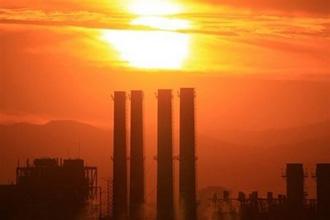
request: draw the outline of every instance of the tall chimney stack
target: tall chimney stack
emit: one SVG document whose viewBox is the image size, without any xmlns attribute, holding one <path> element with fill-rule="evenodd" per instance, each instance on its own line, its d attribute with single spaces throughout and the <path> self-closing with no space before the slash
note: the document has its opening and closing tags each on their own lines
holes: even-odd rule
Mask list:
<svg viewBox="0 0 330 220">
<path fill-rule="evenodd" d="M 288 208 L 289 208 L 292 219 L 301 219 L 297 217 L 301 214 L 301 211 L 303 208 L 305 196 L 304 187 L 304 173 L 303 164 L 295 163 L 291 163 L 287 164 L 286 172 L 287 186 L 287 196 Z"/>
<path fill-rule="evenodd" d="M 135 220 L 144 220 L 144 160 L 143 137 L 143 92 L 139 90 L 134 90 L 136 91 L 131 91 L 131 120 L 130 147 L 130 199 L 129 203 L 130 219 Z"/>
<path fill-rule="evenodd" d="M 316 172 L 317 188 L 317 209 L 318 219 L 321 220 L 326 220 L 330 219 L 330 164 L 328 163 L 323 163 L 321 164 L 317 164 Z"/>
<path fill-rule="evenodd" d="M 194 102 L 195 92 L 193 88 L 181 88 L 180 91 L 180 156 L 179 179 L 179 185 L 180 207 L 180 215 L 182 220 L 196 220 L 197 218 L 196 207 L 197 209 L 196 198 L 196 177 L 195 154 L 195 113 Z"/>
<path fill-rule="evenodd" d="M 158 92 L 158 99 L 157 132 L 157 197 L 157 220 L 174 220 L 174 207 L 173 176 L 173 164 L 172 157 L 173 153 L 172 144 L 172 94 L 171 90 L 160 89 Z"/>
<path fill-rule="evenodd" d="M 127 161 L 126 126 L 126 93 L 122 91 L 115 91 L 113 99 L 114 99 L 114 126 L 113 149 L 113 216 L 114 220 L 127 220 Z"/>
</svg>

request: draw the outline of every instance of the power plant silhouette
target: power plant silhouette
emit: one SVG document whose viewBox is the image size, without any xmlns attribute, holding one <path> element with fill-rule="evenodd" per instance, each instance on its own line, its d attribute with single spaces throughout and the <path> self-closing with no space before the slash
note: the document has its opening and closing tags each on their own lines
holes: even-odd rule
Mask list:
<svg viewBox="0 0 330 220">
<path fill-rule="evenodd" d="M 198 214 L 198 208 L 196 188 L 195 123 L 195 92 L 193 88 L 181 88 L 179 94 L 180 99 L 179 152 L 179 210 L 175 210 L 175 205 L 173 170 L 173 164 L 172 91 L 168 89 L 159 89 L 157 95 L 157 167 L 156 220 L 192 220 L 203 219 Z M 221 199 L 216 193 L 211 200 L 215 211 L 210 219 L 215 220 L 221 219 L 232 220 L 236 219 L 247 220 L 323 220 L 330 219 L 330 164 L 318 164 L 316 169 L 317 189 L 317 200 L 306 199 L 305 184 L 304 180 L 306 176 L 302 164 L 294 163 L 288 163 L 284 176 L 286 180 L 286 195 L 279 194 L 275 199 L 272 192 L 267 192 L 267 198 L 260 198 L 257 192 L 253 192 L 247 198 L 244 192 L 240 192 L 237 198 L 230 198 L 229 191 L 224 191 Z M 143 91 L 131 91 L 130 98 L 131 102 L 130 143 L 130 173 L 129 184 L 127 179 L 126 134 L 126 93 L 122 91 L 114 92 L 114 122 L 113 197 L 113 220 L 146 219 L 144 212 L 144 197 L 143 126 Z"/>
<path fill-rule="evenodd" d="M 144 151 L 144 131 L 143 90 L 133 90 L 129 94 L 124 91 L 115 91 L 113 95 L 114 107 L 113 134 L 113 180 L 107 182 L 107 203 L 105 216 L 103 212 L 102 190 L 98 183 L 97 167 L 86 166 L 83 159 L 71 159 L 43 158 L 35 159 L 31 165 L 28 159 L 25 166 L 18 165 L 16 172 L 16 184 L 0 185 L 0 219 L 9 220 L 21 219 L 26 220 L 64 219 L 135 220 L 153 219 L 160 220 L 330 220 L 330 163 L 320 163 L 316 165 L 316 173 L 311 176 L 316 178 L 316 199 L 308 198 L 305 189 L 305 180 L 307 176 L 302 163 L 287 163 L 285 173 L 281 176 L 286 179 L 286 193 L 275 196 L 273 192 L 268 192 L 266 197 L 260 197 L 258 190 L 247 195 L 243 192 L 238 192 L 237 197 L 232 197 L 228 190 L 212 192 L 207 201 L 207 209 L 202 209 L 201 201 L 197 194 L 195 118 L 195 88 L 181 88 L 179 92 L 179 154 L 177 158 L 179 162 L 179 180 L 175 181 L 174 175 L 173 130 L 173 116 L 172 89 L 159 89 L 156 95 L 157 99 L 157 169 L 156 182 L 157 180 L 155 215 L 150 217 L 146 215 Z M 94 212 L 93 218 L 87 218 L 87 212 L 85 208 L 88 204 L 97 206 Z M 127 119 L 127 101 L 129 97 L 130 103 L 130 123 Z M 178 182 L 178 202 L 175 195 L 176 182 Z"/>
<path fill-rule="evenodd" d="M 130 162 L 130 183 L 127 182 L 127 146 L 126 139 L 126 93 L 122 91 L 116 91 L 113 96 L 114 104 L 114 121 L 113 164 L 113 217 L 115 220 L 134 219 L 145 219 L 144 214 L 144 171 L 143 138 L 143 91 L 131 91 L 130 97 L 131 101 Z M 172 97 L 172 91 L 167 89 L 159 89 L 157 95 L 158 105 L 157 124 L 157 214 L 156 216 L 157 220 L 170 220 L 175 219 L 174 200 L 173 162 Z M 180 219 L 193 220 L 197 219 L 196 187 L 195 148 L 195 108 L 194 104 L 195 92 L 193 88 L 180 88 L 180 154 L 179 158 L 180 164 L 179 193 L 180 199 Z M 129 186 L 129 200 L 128 197 L 128 184 Z"/>
</svg>

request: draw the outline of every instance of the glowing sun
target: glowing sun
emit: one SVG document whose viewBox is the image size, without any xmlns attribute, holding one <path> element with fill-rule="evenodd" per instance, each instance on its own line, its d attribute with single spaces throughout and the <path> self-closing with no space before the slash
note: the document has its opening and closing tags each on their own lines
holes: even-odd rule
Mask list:
<svg viewBox="0 0 330 220">
<path fill-rule="evenodd" d="M 102 32 L 102 38 L 109 43 L 119 52 L 121 60 L 128 62 L 130 66 L 141 68 L 166 69 L 177 69 L 181 67 L 188 54 L 189 48 L 189 35 L 174 32 L 158 31 L 146 31 L 106 30 Z"/>
<path fill-rule="evenodd" d="M 130 23 L 133 29 L 123 30 L 106 30 L 102 31 L 101 38 L 112 46 L 119 54 L 121 61 L 127 62 L 130 66 L 140 68 L 165 69 L 177 69 L 181 68 L 189 53 L 190 36 L 191 35 L 177 32 L 179 30 L 189 29 L 190 25 L 189 21 L 182 19 L 176 18 L 175 14 L 181 12 L 181 7 L 170 0 L 133 0 L 129 6 L 129 12 L 135 16 Z"/>
</svg>

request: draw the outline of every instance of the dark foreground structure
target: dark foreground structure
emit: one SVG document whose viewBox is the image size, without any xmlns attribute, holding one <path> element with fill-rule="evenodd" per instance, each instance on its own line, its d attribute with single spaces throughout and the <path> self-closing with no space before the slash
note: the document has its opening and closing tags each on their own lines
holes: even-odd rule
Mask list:
<svg viewBox="0 0 330 220">
<path fill-rule="evenodd" d="M 67 159 L 63 160 L 46 158 L 44 159 L 35 159 L 31 165 L 28 160 L 25 166 L 18 166 L 16 170 L 16 184 L 8 185 L 0 185 L 0 220 L 6 220 L 17 219 L 21 220 L 68 219 L 79 219 L 83 215 L 87 214 L 83 212 L 89 200 L 93 199 L 97 193 L 97 167 L 86 167 L 83 160 L 79 159 Z"/>
<path fill-rule="evenodd" d="M 325 220 L 330 219 L 330 164 L 317 164 L 316 170 L 317 194 L 317 199 L 307 199 L 305 189 L 304 180 L 306 177 L 302 164 L 297 164 L 291 163 L 287 165 L 285 176 L 287 187 L 286 195 L 281 194 L 276 197 L 274 197 L 272 192 L 268 192 L 266 198 L 259 197 L 258 192 L 252 192 L 251 194 L 247 195 L 242 192 L 240 192 L 237 198 L 231 199 L 229 197 L 229 192 L 225 192 L 221 195 L 216 194 L 210 199 L 213 209 L 213 213 L 212 220 L 286 220 Z"/>
</svg>

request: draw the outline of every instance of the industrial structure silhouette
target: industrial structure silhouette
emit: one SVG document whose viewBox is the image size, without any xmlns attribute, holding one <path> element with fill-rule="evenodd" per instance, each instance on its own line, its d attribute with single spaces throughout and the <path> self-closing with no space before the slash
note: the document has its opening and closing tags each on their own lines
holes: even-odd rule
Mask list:
<svg viewBox="0 0 330 220">
<path fill-rule="evenodd" d="M 196 189 L 195 122 L 195 92 L 193 88 L 181 88 L 179 93 L 180 101 L 180 136 L 179 175 L 179 209 L 176 213 L 174 206 L 173 154 L 172 119 L 172 91 L 167 89 L 158 89 L 157 98 L 158 102 L 157 127 L 157 191 L 156 220 L 194 220 L 199 219 Z M 302 164 L 291 163 L 287 165 L 285 176 L 287 189 L 285 195 L 279 195 L 275 199 L 272 192 L 267 193 L 267 198 L 260 198 L 257 192 L 253 192 L 248 197 L 241 191 L 237 198 L 230 198 L 229 192 L 225 191 L 221 198 L 216 194 L 210 200 L 216 210 L 210 219 L 214 220 L 221 219 L 262 220 L 292 220 L 296 219 L 307 220 L 323 220 L 330 219 L 330 164 L 318 164 L 316 169 L 317 189 L 317 200 L 306 199 L 304 180 L 306 176 Z M 144 212 L 144 198 L 143 134 L 143 95 L 142 91 L 131 91 L 131 147 L 130 152 L 131 176 L 129 184 L 127 183 L 126 150 L 126 143 L 125 92 L 114 92 L 114 159 L 113 216 L 114 220 L 133 219 L 145 219 Z M 130 197 L 125 187 L 130 186 Z M 117 190 L 122 190 L 120 194 Z"/>
<path fill-rule="evenodd" d="M 247 196 L 244 192 L 239 192 L 238 197 L 231 199 L 228 191 L 224 191 L 222 196 L 216 193 L 210 201 L 214 208 L 212 219 L 226 219 L 249 220 L 292 220 L 296 219 L 303 220 L 323 220 L 330 219 L 330 204 L 329 200 L 330 178 L 330 164 L 317 164 L 316 171 L 317 193 L 317 199 L 306 199 L 305 184 L 304 180 L 307 176 L 304 171 L 303 164 L 295 163 L 288 163 L 286 169 L 286 173 L 282 176 L 286 178 L 286 195 L 280 194 L 276 198 L 272 192 L 268 192 L 266 198 L 260 198 L 257 191 L 253 192 Z"/>
<path fill-rule="evenodd" d="M 100 219 L 127 220 L 139 220 L 148 219 L 145 210 L 145 185 L 143 112 L 143 90 L 132 90 L 129 95 L 124 91 L 115 91 L 113 95 L 114 106 L 113 135 L 113 179 L 107 183 L 107 205 L 103 206 L 102 193 L 97 181 L 97 167 L 85 167 L 83 159 L 54 159 L 48 158 L 34 159 L 32 166 L 28 160 L 25 166 L 18 166 L 16 172 L 16 184 L 0 185 L 0 219 L 81 219 L 82 211 L 91 200 L 98 203 L 98 214 L 93 217 Z M 210 214 L 208 218 L 203 218 L 199 212 L 196 179 L 195 103 L 195 90 L 191 88 L 181 88 L 179 94 L 180 103 L 179 118 L 179 192 L 178 211 L 175 207 L 174 185 L 173 146 L 173 134 L 172 89 L 159 89 L 157 95 L 157 171 L 156 212 L 155 219 L 160 220 L 286 220 L 330 220 L 330 164 L 317 164 L 315 174 L 317 189 L 316 199 L 308 199 L 305 190 L 305 180 L 307 176 L 302 163 L 288 163 L 283 177 L 286 178 L 286 193 L 275 196 L 273 192 L 268 192 L 266 198 L 260 197 L 257 191 L 251 193 L 247 195 L 243 192 L 239 192 L 237 197 L 231 197 L 229 191 L 215 192 L 209 200 Z M 127 128 L 127 100 L 128 96 L 130 100 L 130 132 Z M 127 139 L 129 133 L 129 140 L 130 148 Z M 102 213 L 105 206 L 107 211 Z"/>
<path fill-rule="evenodd" d="M 24 220 L 43 219 L 75 219 L 82 213 L 88 213 L 84 209 L 88 200 L 95 199 L 97 195 L 97 167 L 88 167 L 84 165 L 84 161 L 80 159 L 68 159 L 42 158 L 40 159 L 35 159 L 31 165 L 28 159 L 26 165 L 17 167 L 16 172 L 16 184 L 4 185 L 0 185 L 0 219 L 20 219 Z"/>
<path fill-rule="evenodd" d="M 114 114 L 113 177 L 113 218 L 118 220 L 131 219 L 144 219 L 144 191 L 143 138 L 143 91 L 131 91 L 131 115 L 130 158 L 130 184 L 127 183 L 126 132 L 126 93 L 123 91 L 116 91 L 113 96 L 114 104 Z M 159 89 L 157 95 L 158 105 L 157 124 L 157 212 L 156 216 L 157 220 L 168 220 L 175 219 L 174 201 L 173 168 L 172 107 L 172 91 L 168 89 Z M 179 182 L 180 200 L 180 218 L 188 220 L 197 220 L 197 215 L 196 211 L 197 205 L 196 200 L 195 135 L 195 109 L 194 102 L 195 92 L 193 88 L 181 88 L 180 93 L 180 174 Z M 128 199 L 128 184 L 130 191 Z"/>
</svg>

